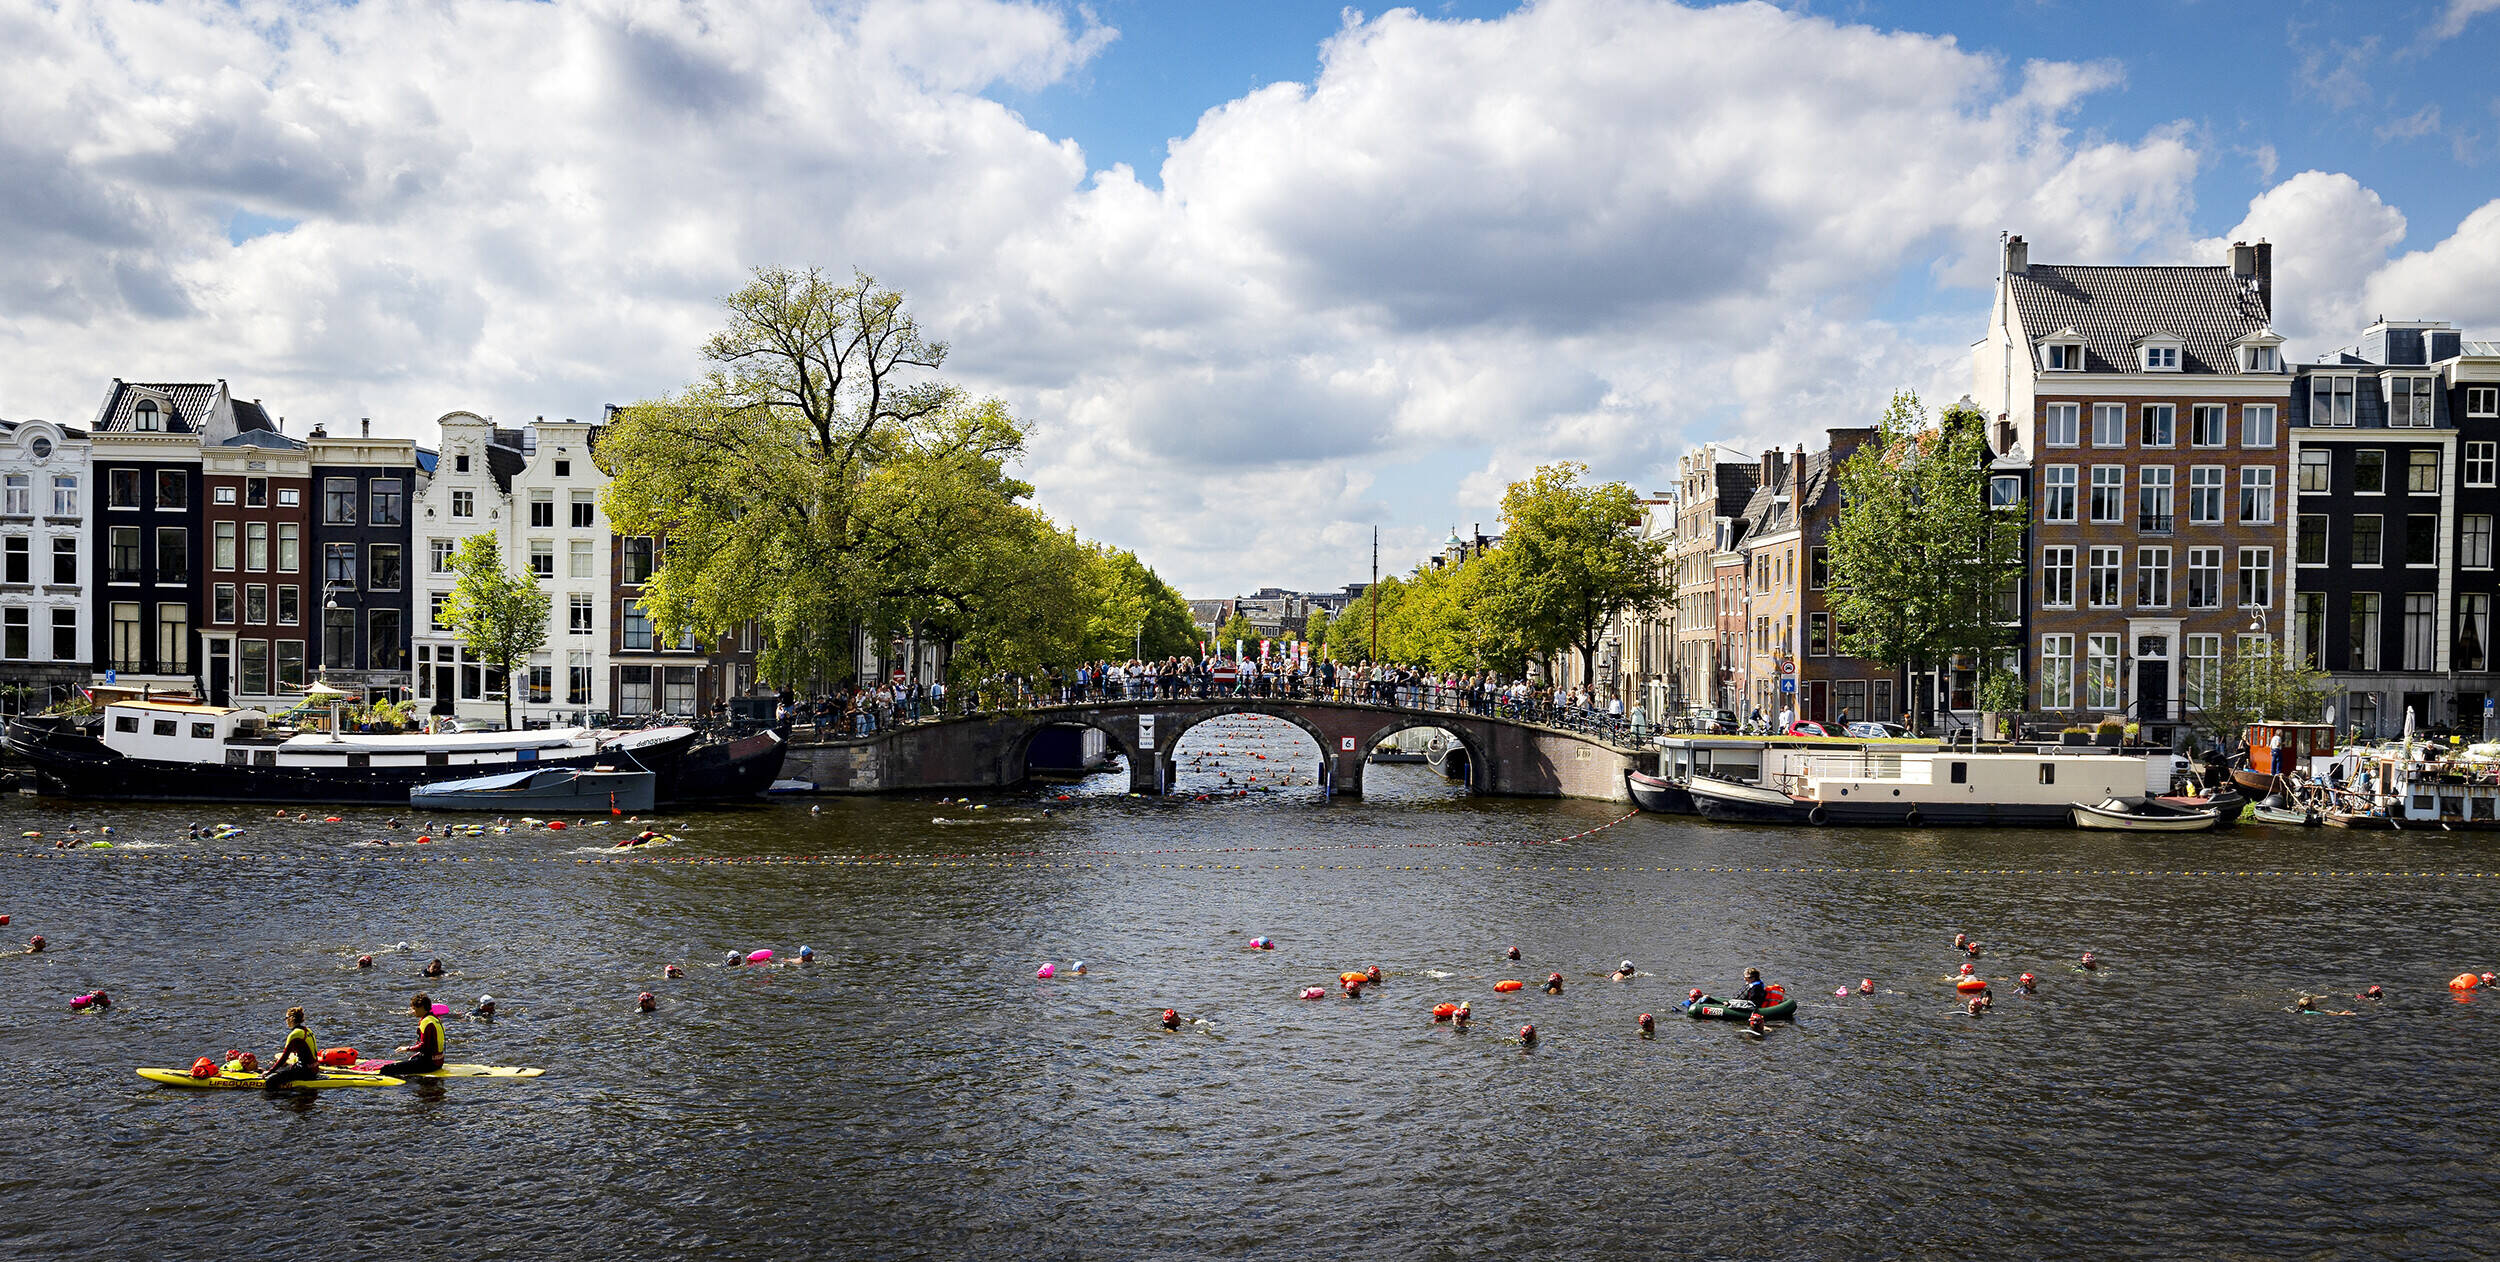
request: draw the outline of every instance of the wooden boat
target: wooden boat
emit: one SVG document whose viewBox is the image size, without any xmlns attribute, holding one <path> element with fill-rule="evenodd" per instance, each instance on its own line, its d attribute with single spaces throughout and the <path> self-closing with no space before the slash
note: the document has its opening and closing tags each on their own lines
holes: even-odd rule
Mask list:
<svg viewBox="0 0 2500 1262">
<path fill-rule="evenodd" d="M 2165 805 L 2190 809 L 2212 808 L 2217 812 L 2217 829 L 2228 829 L 2234 827 L 2250 800 L 2232 786 L 2221 786 L 2201 794 L 2171 794 L 2157 795 L 2156 800 Z"/>
<path fill-rule="evenodd" d="M 2194 832 L 2212 830 L 2218 822 L 2218 812 L 2211 807 L 2193 808 L 2171 806 L 2153 798 L 2132 798 L 2108 797 L 2098 804 L 2072 803 L 2073 823 L 2078 829 L 2147 832 Z"/>
<path fill-rule="evenodd" d="M 2298 806 L 2278 806 L 2260 802 L 2250 808 L 2251 816 L 2260 823 L 2290 827 L 2315 827 L 2323 822 L 2320 813 L 2315 810 Z"/>
<path fill-rule="evenodd" d="M 2277 779 L 2298 770 L 2310 770 L 2309 759 L 2334 753 L 2335 729 L 2327 724 L 2258 721 L 2247 726 L 2243 734 L 2244 752 L 2233 761 L 2232 776 L 2235 783 L 2252 799 L 2262 799 L 2278 790 Z"/>
<path fill-rule="evenodd" d="M 1642 810 L 1657 813 L 1691 815 L 1696 813 L 1694 799 L 1688 789 L 1672 781 L 1627 770 L 1626 775 L 1627 788 L 1635 804 Z"/>
<path fill-rule="evenodd" d="M 1796 798 L 1778 789 L 1696 774 L 1686 780 L 1685 787 L 1697 813 L 1708 819 L 1735 822 L 1798 823 L 1820 823 L 1813 815 L 1818 803 Z"/>
</svg>

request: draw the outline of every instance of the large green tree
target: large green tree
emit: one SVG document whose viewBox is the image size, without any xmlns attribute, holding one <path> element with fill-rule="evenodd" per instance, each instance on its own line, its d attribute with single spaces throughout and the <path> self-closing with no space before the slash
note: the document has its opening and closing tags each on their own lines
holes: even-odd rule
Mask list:
<svg viewBox="0 0 2500 1262">
<path fill-rule="evenodd" d="M 1608 621 L 1623 613 L 1651 614 L 1673 600 L 1674 590 L 1665 568 L 1671 546 L 1667 540 L 1643 537 L 1638 496 L 1626 483 L 1581 484 L 1586 465 L 1561 463 L 1540 467 L 1530 479 L 1510 485 L 1501 505 L 1505 532 L 1496 554 L 1504 557 L 1478 604 L 1499 637 L 1549 661 L 1568 648 L 1582 653 L 1582 687 L 1593 686 L 1597 644 Z"/>
<path fill-rule="evenodd" d="M 1878 438 L 1841 463 L 1834 477 L 1841 502 L 1826 540 L 1831 574 L 1827 601 L 1841 629 L 1841 651 L 1920 674 L 1964 657 L 1975 664 L 1984 691 L 2012 634 L 2005 596 L 2022 574 L 2024 515 L 2021 505 L 1992 508 L 1988 502 L 1990 459 L 1983 414 L 1958 404 L 1933 423 L 1914 393 L 1896 393 L 1881 419 Z M 1925 689 L 1913 689 L 1922 717 L 1928 698 Z"/>
<path fill-rule="evenodd" d="M 547 641 L 551 598 L 532 575 L 504 569 L 496 535 L 479 533 L 463 539 L 450 558 L 455 580 L 444 606 L 444 620 L 474 658 L 503 673 L 506 729 L 511 728 L 520 670 Z"/>
<path fill-rule="evenodd" d="M 1125 659 L 1133 655 L 1150 660 L 1193 653 L 1199 638 L 1186 600 L 1132 552 L 1098 545 L 1091 546 L 1086 573 L 1092 607 L 1082 655 L 1089 659 Z"/>
<path fill-rule="evenodd" d="M 2211 681 L 2188 676 L 2182 680 L 2185 708 L 2195 726 L 2229 746 L 2236 744 L 2249 723 L 2262 719 L 2313 723 L 2321 720 L 2330 690 L 2327 674 L 2272 650 L 2271 641 L 2254 641 L 2250 649 L 2231 648 L 2214 668 Z"/>
</svg>

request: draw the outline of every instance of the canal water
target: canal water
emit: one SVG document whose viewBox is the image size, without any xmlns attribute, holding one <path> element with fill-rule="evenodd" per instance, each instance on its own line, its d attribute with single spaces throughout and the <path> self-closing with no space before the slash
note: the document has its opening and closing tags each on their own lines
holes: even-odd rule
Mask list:
<svg viewBox="0 0 2500 1262">
<path fill-rule="evenodd" d="M 1192 734 L 1175 799 L 1128 798 L 1119 775 L 944 804 L 931 797 L 789 802 L 665 817 L 676 842 L 608 862 L 626 823 L 416 843 L 360 808 L 337 822 L 280 822 L 243 807 L 129 808 L 15 798 L 0 806 L 0 911 L 52 949 L 0 962 L 0 1253 L 17 1257 L 981 1257 L 2489 1257 L 2500 1207 L 2493 1109 L 2500 994 L 2460 1003 L 2445 980 L 2499 965 L 2500 861 L 2488 836 L 2267 830 L 2182 839 L 2059 832 L 1776 830 L 1638 815 L 1604 803 L 1466 799 L 1423 766 L 1374 767 L 1365 802 L 1321 801 L 1307 741 L 1246 720 Z M 404 1004 L 420 987 L 462 1012 L 491 992 L 499 1020 L 449 1022 L 453 1059 L 548 1068 L 543 1079 L 265 1095 L 157 1088 L 130 1073 L 236 1047 L 271 1054 L 296 1003 L 323 1041 L 381 1053 L 411 1037 Z M 1689 986 L 1730 994 L 1749 964 L 1802 1000 L 1798 1019 L 1760 1039 L 1674 1011 Z M 1985 975 L 2037 974 L 2036 999 L 2001 981 L 1987 1017 L 1958 1014 L 1954 933 L 1981 940 Z M 805 946 L 811 967 L 728 966 L 730 954 Z M 1464 1034 L 1429 1019 L 1433 1004 L 1467 999 L 1478 1017 Z M 112 849 L 51 850 L 53 839 L 110 824 Z M 1336 975 L 1377 965 L 1387 981 L 1348 1001 Z M 68 999 L 102 985 L 118 1002 L 107 1015 L 73 1014 Z M 2287 1012 L 2304 989 L 2353 1018 Z M 194 843 L 187 826 L 224 822 L 241 836 Z"/>
</svg>

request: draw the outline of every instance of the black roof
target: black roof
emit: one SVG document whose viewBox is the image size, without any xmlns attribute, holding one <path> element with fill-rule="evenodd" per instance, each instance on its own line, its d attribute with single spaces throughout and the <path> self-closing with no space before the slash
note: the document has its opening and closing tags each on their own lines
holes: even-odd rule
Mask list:
<svg viewBox="0 0 2500 1262">
<path fill-rule="evenodd" d="M 135 419 L 142 401 L 154 401 L 162 417 L 158 432 L 201 435 L 213 438 L 230 427 L 235 433 L 275 430 L 267 413 L 257 402 L 232 398 L 222 382 L 196 383 L 136 383 L 115 379 L 92 427 L 97 433 L 140 432 Z M 220 394 L 227 394 L 225 416 L 218 415 Z"/>
<path fill-rule="evenodd" d="M 2235 372 L 2238 364 L 2231 344 L 2269 325 L 2269 296 L 2236 277 L 2227 266 L 2093 266 L 2036 264 L 2007 274 L 2008 290 L 2020 313 L 2025 334 L 2035 342 L 2072 327 L 2086 343 L 2086 370 L 2136 371 L 2136 343 L 2148 334 L 2171 333 L 2183 341 L 2183 373 Z"/>
</svg>

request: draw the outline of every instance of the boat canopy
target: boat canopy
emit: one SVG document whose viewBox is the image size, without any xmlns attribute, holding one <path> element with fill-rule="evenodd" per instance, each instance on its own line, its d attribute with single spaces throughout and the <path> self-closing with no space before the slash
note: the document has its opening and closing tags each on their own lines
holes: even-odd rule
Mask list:
<svg viewBox="0 0 2500 1262">
<path fill-rule="evenodd" d="M 563 768 L 534 768 L 526 770 L 452 781 L 432 783 L 420 786 L 417 792 L 421 794 L 437 794 L 453 792 L 484 792 L 523 787 L 541 775 L 565 773 Z"/>
</svg>

